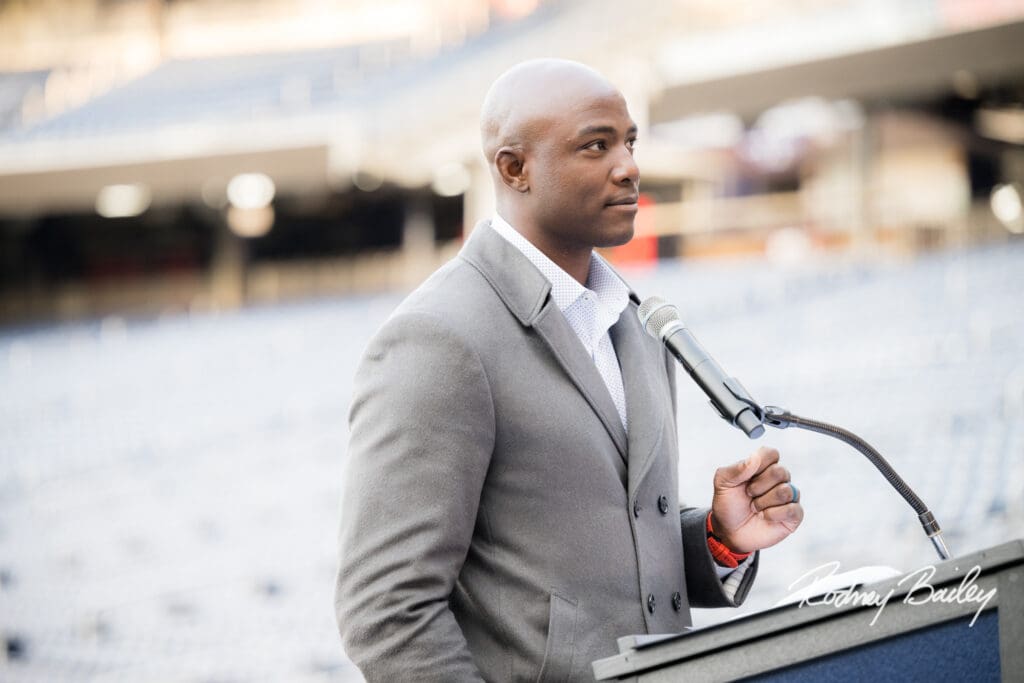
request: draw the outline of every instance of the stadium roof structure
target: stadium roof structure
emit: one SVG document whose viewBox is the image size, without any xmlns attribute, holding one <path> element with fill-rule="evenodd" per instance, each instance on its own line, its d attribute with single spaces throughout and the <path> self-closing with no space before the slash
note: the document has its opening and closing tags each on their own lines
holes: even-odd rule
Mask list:
<svg viewBox="0 0 1024 683">
<path fill-rule="evenodd" d="M 78 107 L 23 130 L 8 131 L 1 139 L 7 143 L 34 141 L 74 140 L 142 131 L 150 132 L 167 126 L 240 121 L 293 114 L 335 106 L 362 104 L 392 65 L 391 53 L 403 46 L 382 44 L 351 46 L 328 50 L 218 57 L 167 61 L 148 73 Z M 372 56 L 375 52 L 383 57 L 375 64 Z"/>
<path fill-rule="evenodd" d="M 652 3 L 648 11 L 622 15 L 609 3 L 548 3 L 522 20 L 497 26 L 459 46 L 431 58 L 417 60 L 405 44 L 392 42 L 294 52 L 167 61 L 148 73 L 82 105 L 23 130 L 0 128 L 0 215 L 31 215 L 45 212 L 91 210 L 101 187 L 115 183 L 144 183 L 151 191 L 154 204 L 199 200 L 205 181 L 251 171 L 270 173 L 280 192 L 313 193 L 346 188 L 360 172 L 408 187 L 427 186 L 439 165 L 472 162 L 479 157 L 477 123 L 480 102 L 491 80 L 511 64 L 540 54 L 588 61 L 623 87 L 633 114 L 642 125 L 670 121 L 692 113 L 728 109 L 747 116 L 789 98 L 811 95 L 870 99 L 921 95 L 949 88 L 953 71 L 968 71 L 982 79 L 1024 75 L 1024 20 L 959 31 L 931 24 L 892 5 L 893 21 L 883 21 L 876 2 L 866 14 L 856 1 L 839 9 L 864 24 L 851 27 L 841 13 L 821 22 L 840 37 L 816 36 L 812 50 L 780 47 L 780 40 L 770 40 L 725 69 L 713 63 L 726 60 L 750 27 L 727 39 L 687 34 L 688 26 L 666 3 Z M 642 150 L 645 175 L 684 174 L 686 161 L 668 145 L 648 145 Z M 777 19 L 802 36 L 812 27 L 800 14 Z"/>
<path fill-rule="evenodd" d="M 1024 77 L 1024 20 L 880 45 L 825 57 L 753 69 L 716 78 L 680 83 L 665 89 L 652 109 L 652 120 L 670 120 L 697 112 L 729 110 L 745 115 L 754 115 L 782 101 L 810 95 L 826 98 L 882 99 L 903 100 L 934 95 L 950 89 L 956 72 L 967 72 L 980 82 Z"/>
<path fill-rule="evenodd" d="M 406 134 L 457 130 L 466 140 L 450 148 L 455 159 L 476 148 L 476 116 L 482 93 L 495 74 L 516 60 L 521 39 L 561 15 L 565 6 L 553 3 L 516 22 L 501 24 L 459 46 L 427 59 L 417 59 L 404 40 L 323 49 L 165 61 L 149 72 L 69 110 L 25 128 L 0 125 L 0 213 L 31 213 L 42 210 L 80 209 L 93 204 L 98 188 L 112 182 L 144 182 L 152 188 L 155 202 L 198 198 L 200 177 L 263 169 L 272 174 L 280 187 L 311 190 L 348 182 L 359 169 L 411 186 L 429 183 L 432 166 L 418 161 L 415 154 L 400 161 L 386 159 L 387 142 Z M 29 74 L 0 74 L 0 92 L 16 100 Z"/>
</svg>

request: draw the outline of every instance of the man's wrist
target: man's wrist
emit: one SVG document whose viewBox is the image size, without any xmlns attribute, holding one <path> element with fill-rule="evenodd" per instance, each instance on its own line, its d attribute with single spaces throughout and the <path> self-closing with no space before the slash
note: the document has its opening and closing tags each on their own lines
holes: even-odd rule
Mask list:
<svg viewBox="0 0 1024 683">
<path fill-rule="evenodd" d="M 751 555 L 751 553 L 737 553 L 731 550 L 715 533 L 712 524 L 712 514 L 709 510 L 706 520 L 706 528 L 708 548 L 716 562 L 723 567 L 734 568 L 741 562 Z"/>
</svg>

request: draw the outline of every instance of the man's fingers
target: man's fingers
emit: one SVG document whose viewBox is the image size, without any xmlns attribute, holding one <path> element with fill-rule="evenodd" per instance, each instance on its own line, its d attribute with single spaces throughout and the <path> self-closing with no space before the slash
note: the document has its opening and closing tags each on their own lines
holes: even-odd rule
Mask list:
<svg viewBox="0 0 1024 683">
<path fill-rule="evenodd" d="M 758 448 L 754 455 L 760 458 L 759 467 L 754 471 L 754 476 L 756 476 L 767 468 L 773 465 L 779 461 L 780 457 L 778 450 L 770 447 L 763 446 Z"/>
<path fill-rule="evenodd" d="M 790 481 L 791 476 L 788 470 L 784 467 L 778 464 L 773 464 L 763 470 L 752 478 L 747 486 L 747 493 L 753 498 L 763 495 L 778 485 Z"/>
<path fill-rule="evenodd" d="M 789 503 L 789 504 L 767 508 L 763 510 L 763 516 L 765 520 L 773 522 L 788 522 L 798 524 L 802 521 L 804 514 L 802 506 L 798 503 Z"/>
<path fill-rule="evenodd" d="M 755 510 L 759 512 L 771 508 L 785 505 L 794 502 L 794 493 L 793 489 L 789 484 L 787 475 L 787 482 L 776 485 L 765 493 L 752 499 L 752 503 Z"/>
<path fill-rule="evenodd" d="M 779 461 L 779 453 L 775 448 L 761 447 L 748 458 L 735 464 L 717 469 L 714 479 L 716 487 L 731 488 L 742 484 L 750 480 L 766 468 Z"/>
</svg>

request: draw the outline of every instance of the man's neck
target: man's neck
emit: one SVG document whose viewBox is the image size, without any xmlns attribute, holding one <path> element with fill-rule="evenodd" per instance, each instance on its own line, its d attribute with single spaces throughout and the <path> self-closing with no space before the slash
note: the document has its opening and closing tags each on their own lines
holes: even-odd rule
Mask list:
<svg viewBox="0 0 1024 683">
<path fill-rule="evenodd" d="M 550 235 L 537 227 L 532 221 L 524 220 L 520 217 L 510 216 L 503 212 L 498 213 L 518 232 L 553 262 L 586 288 L 589 276 L 592 253 L 592 247 L 575 245 L 565 245 L 561 241 L 552 239 Z"/>
</svg>

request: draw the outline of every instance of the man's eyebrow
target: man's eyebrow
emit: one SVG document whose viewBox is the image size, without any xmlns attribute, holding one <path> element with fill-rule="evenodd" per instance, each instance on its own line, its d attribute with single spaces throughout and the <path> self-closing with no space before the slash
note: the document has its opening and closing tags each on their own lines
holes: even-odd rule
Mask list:
<svg viewBox="0 0 1024 683">
<path fill-rule="evenodd" d="M 618 132 L 614 126 L 606 125 L 595 125 L 585 127 L 578 132 L 577 137 L 582 137 L 594 134 L 603 134 L 614 135 Z M 638 130 L 637 124 L 633 124 L 627 129 L 626 133 L 627 135 L 636 133 Z"/>
</svg>

